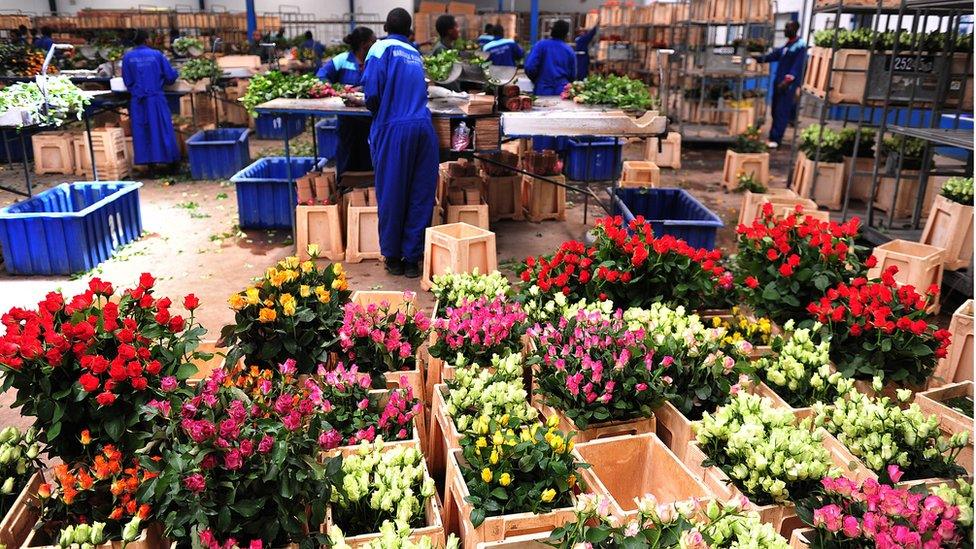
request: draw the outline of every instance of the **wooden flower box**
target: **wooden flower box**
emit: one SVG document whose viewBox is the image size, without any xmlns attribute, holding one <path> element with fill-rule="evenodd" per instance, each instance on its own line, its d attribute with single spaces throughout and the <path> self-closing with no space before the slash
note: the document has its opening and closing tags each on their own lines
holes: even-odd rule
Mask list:
<svg viewBox="0 0 976 549">
<path fill-rule="evenodd" d="M 524 219 L 524 204 L 522 200 L 521 183 L 521 177 L 517 175 L 510 176 L 489 176 L 485 178 L 486 196 L 488 206 L 490 221 L 494 222 L 504 219 L 520 220 Z"/>
<path fill-rule="evenodd" d="M 813 415 L 813 410 L 810 406 L 799 408 L 794 408 L 774 390 L 765 383 L 761 381 L 750 383 L 748 390 L 752 393 L 769 399 L 775 408 L 788 409 L 800 420 L 804 419 Z"/>
<path fill-rule="evenodd" d="M 302 205 L 296 206 L 296 251 L 299 258 L 303 261 L 309 258 L 307 248 L 309 244 L 316 244 L 319 248 L 319 257 L 323 257 L 333 261 L 343 261 L 345 257 L 344 237 L 340 209 L 338 204 L 308 206 Z"/>
<path fill-rule="evenodd" d="M 95 547 L 95 549 L 158 549 L 171 545 L 163 536 L 163 529 L 160 523 L 154 522 L 143 529 L 138 538 L 126 544 L 121 541 L 113 541 L 104 543 Z M 21 546 L 22 549 L 58 549 L 57 540 L 50 540 L 45 532 L 35 527 L 30 532 Z"/>
<path fill-rule="evenodd" d="M 879 176 L 874 202 L 874 207 L 886 213 L 892 208 L 892 201 L 894 197 L 894 218 L 906 218 L 913 215 L 919 192 L 919 176 L 917 171 L 909 170 L 902 170 L 896 197 L 895 192 L 895 186 L 896 178 L 888 176 Z M 930 176 L 926 186 L 925 196 L 922 203 L 921 216 L 928 216 L 942 183 L 948 178 L 939 176 Z"/>
<path fill-rule="evenodd" d="M 75 160 L 72 134 L 68 132 L 38 133 L 31 138 L 32 142 L 35 174 L 73 174 Z"/>
<path fill-rule="evenodd" d="M 387 305 L 391 309 L 399 309 L 408 310 L 405 308 L 415 305 L 414 301 L 409 301 L 404 297 L 404 293 L 400 291 L 368 290 L 357 290 L 352 293 L 350 301 L 364 307 L 374 304 L 378 306 Z"/>
<path fill-rule="evenodd" d="M 712 493 L 701 480 L 695 477 L 691 470 L 674 455 L 654 433 L 646 433 L 635 436 L 620 436 L 576 444 L 574 451 L 581 462 L 590 464 L 590 468 L 583 469 L 582 475 L 588 487 L 595 493 L 609 499 L 611 516 L 624 523 L 637 517 L 637 500 L 648 493 L 654 495 L 659 504 L 669 504 L 690 499 L 711 497 Z"/>
<path fill-rule="evenodd" d="M 740 173 L 753 174 L 760 184 L 766 186 L 769 182 L 769 153 L 738 153 L 727 149 L 723 170 L 722 183 L 724 188 L 729 191 L 734 191 L 738 185 L 737 179 Z"/>
<path fill-rule="evenodd" d="M 734 136 L 740 135 L 745 132 L 755 124 L 755 113 L 754 109 L 750 107 L 745 108 L 735 108 L 731 110 L 728 125 L 728 134 Z"/>
<path fill-rule="evenodd" d="M 566 188 L 561 186 L 526 175 L 522 178 L 523 203 L 525 207 L 525 216 L 529 221 L 536 222 L 547 220 L 555 220 L 564 221 L 566 217 Z M 548 175 L 547 178 L 565 184 L 565 175 Z"/>
<path fill-rule="evenodd" d="M 448 416 L 446 402 L 448 391 L 446 384 L 440 383 L 434 386 L 431 404 L 431 420 L 429 424 L 428 446 L 426 454 L 429 466 L 435 479 L 439 479 L 445 473 L 447 454 L 456 449 L 460 449 L 460 440 L 463 436 L 458 431 L 452 417 Z"/>
<path fill-rule="evenodd" d="M 21 546 L 32 532 L 34 526 L 40 518 L 39 505 L 37 493 L 39 487 L 44 481 L 43 473 L 39 471 L 32 475 L 5 515 L 0 522 L 0 544 L 10 548 L 16 548 Z"/>
<path fill-rule="evenodd" d="M 792 183 L 798 195 L 802 198 L 810 198 L 820 206 L 833 210 L 840 209 L 843 205 L 844 191 L 846 186 L 845 167 L 844 162 L 832 163 L 820 161 L 816 164 L 817 170 L 814 174 L 814 160 L 806 157 L 804 153 L 800 152 L 794 167 Z"/>
<path fill-rule="evenodd" d="M 422 414 L 414 415 L 411 437 L 403 440 L 385 440 L 381 452 L 386 452 L 399 447 L 414 448 L 419 451 L 423 451 L 421 440 L 421 432 L 424 428 L 424 424 Z M 325 450 L 321 452 L 320 458 L 323 460 L 339 455 L 346 457 L 356 454 L 363 446 L 357 444 L 340 446 L 331 450 Z M 389 390 L 379 389 L 370 390 L 370 395 L 377 399 L 377 404 L 381 410 L 385 405 L 389 397 Z"/>
<path fill-rule="evenodd" d="M 973 418 L 945 404 L 946 400 L 962 397 L 974 398 L 974 387 L 973 380 L 946 385 L 915 394 L 914 401 L 924 413 L 937 415 L 940 419 L 940 429 L 947 437 L 962 432 L 970 432 L 969 442 L 957 458 L 957 462 L 967 469 L 968 474 L 973 475 L 974 442 L 973 438 L 974 422 Z"/>
<path fill-rule="evenodd" d="M 804 90 L 821 98 L 826 98 L 833 103 L 863 103 L 870 52 L 866 50 L 850 49 L 833 50 L 828 47 L 815 46 L 810 48 L 808 55 L 808 63 L 803 82 Z M 827 90 L 827 82 L 831 67 L 831 57 L 833 57 L 833 68 L 831 80 L 831 89 Z"/>
<path fill-rule="evenodd" d="M 776 188 L 768 188 L 765 193 L 754 193 L 748 190 L 743 192 L 743 199 L 739 214 L 738 224 L 751 224 L 753 220 L 761 215 L 761 207 L 768 199 L 775 198 L 789 198 L 794 199 L 798 197 L 792 189 Z"/>
<path fill-rule="evenodd" d="M 648 161 L 653 162 L 660 168 L 664 167 L 676 169 L 681 169 L 681 135 L 677 132 L 669 132 L 666 138 L 662 140 L 658 138 L 648 138 L 646 141 L 644 159 Z"/>
<path fill-rule="evenodd" d="M 953 314 L 949 326 L 951 340 L 948 350 L 948 355 L 940 360 L 929 383 L 929 387 L 935 387 L 948 383 L 973 380 L 974 350 L 974 301 L 970 298 L 960 306 Z"/>
<path fill-rule="evenodd" d="M 460 273 L 470 272 L 476 269 L 483 273 L 490 273 L 497 268 L 497 258 L 495 234 L 487 230 L 462 222 L 426 228 L 423 271 L 420 284 L 424 290 L 429 290 L 433 283 L 433 277 L 447 272 Z"/>
<path fill-rule="evenodd" d="M 655 410 L 655 431 L 657 435 L 674 454 L 680 460 L 687 463 L 686 458 L 689 445 L 695 438 L 692 430 L 691 421 L 670 402 L 666 402 Z"/>
<path fill-rule="evenodd" d="M 126 148 L 126 141 L 122 128 L 115 127 L 91 130 L 92 142 L 95 155 L 95 164 L 100 180 L 122 180 L 131 172 L 129 165 L 130 160 Z M 91 157 L 88 144 L 87 136 L 83 133 L 76 134 L 72 142 L 74 150 L 75 167 L 74 174 L 81 176 L 92 176 Z"/>
<path fill-rule="evenodd" d="M 651 161 L 623 161 L 623 172 L 622 179 L 630 181 L 640 182 L 659 183 L 660 179 L 660 171 L 657 165 Z"/>
<path fill-rule="evenodd" d="M 967 268 L 973 260 L 974 207 L 958 203 L 939 195 L 934 198 L 920 241 L 922 243 L 946 249 L 944 260 L 945 269 L 952 271 Z"/>
<path fill-rule="evenodd" d="M 874 162 L 874 158 L 868 157 L 861 157 L 856 158 L 843 156 L 845 187 L 852 171 L 854 174 L 849 191 L 849 197 L 853 200 L 858 200 L 866 204 L 870 200 L 870 196 L 872 184 L 872 178 L 871 173 L 873 169 Z"/>
<path fill-rule="evenodd" d="M 648 433 L 654 433 L 656 428 L 654 416 L 650 417 L 624 421 L 612 421 L 597 423 L 592 423 L 585 429 L 579 428 L 574 421 L 562 412 L 545 404 L 538 395 L 534 395 L 532 405 L 539 411 L 543 418 L 547 419 L 554 416 L 559 419 L 559 429 L 565 433 L 573 432 L 577 433 L 575 439 L 576 443 L 590 442 L 599 439 L 624 435 L 636 435 Z"/>
<path fill-rule="evenodd" d="M 872 253 L 877 260 L 877 265 L 868 271 L 868 278 L 878 278 L 889 266 L 896 266 L 899 271 L 894 275 L 896 282 L 900 285 L 911 285 L 915 287 L 916 291 L 923 295 L 931 285 L 941 286 L 945 249 L 901 239 L 895 239 L 875 247 Z M 935 303 L 930 310 L 937 312 L 939 303 Z"/>
<path fill-rule="evenodd" d="M 550 549 L 552 546 L 545 542 L 551 536 L 551 532 L 540 532 L 540 533 L 512 536 L 501 541 L 485 542 L 476 544 L 476 549 Z"/>
<path fill-rule="evenodd" d="M 376 204 L 375 191 L 372 187 L 367 189 L 355 189 L 343 195 L 343 207 L 346 217 L 346 240 L 345 261 L 349 263 L 358 263 L 365 259 L 380 259 L 381 255 L 378 231 L 378 208 Z"/>
<path fill-rule="evenodd" d="M 810 547 L 811 539 L 814 533 L 814 529 L 810 528 L 801 528 L 793 531 L 790 540 L 790 549 L 809 549 Z"/>
<path fill-rule="evenodd" d="M 489 229 L 489 205 L 483 201 L 477 204 L 452 204 L 449 199 L 446 209 L 446 224 L 463 222 L 486 230 Z"/>
<path fill-rule="evenodd" d="M 470 494 L 460 468 L 461 450 L 454 450 L 448 454 L 443 523 L 450 529 L 453 520 L 458 525 L 464 549 L 475 549 L 479 543 L 502 541 L 515 536 L 547 532 L 575 519 L 575 514 L 572 507 L 556 509 L 548 513 L 538 514 L 529 512 L 487 517 L 480 526 L 474 527 L 470 519 L 472 505 L 465 500 Z"/>
</svg>

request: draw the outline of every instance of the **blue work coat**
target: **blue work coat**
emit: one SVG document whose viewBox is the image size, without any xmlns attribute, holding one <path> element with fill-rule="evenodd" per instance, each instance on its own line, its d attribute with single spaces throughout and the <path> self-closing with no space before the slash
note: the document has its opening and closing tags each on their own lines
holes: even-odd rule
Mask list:
<svg viewBox="0 0 976 549">
<path fill-rule="evenodd" d="M 33 47 L 41 50 L 47 53 L 50 49 L 54 43 L 53 38 L 41 35 L 34 39 L 33 43 Z"/>
<path fill-rule="evenodd" d="M 806 44 L 803 40 L 798 38 L 793 42 L 781 47 L 773 49 L 770 53 L 763 56 L 758 59 L 759 62 L 768 62 L 777 61 L 778 63 L 773 84 L 776 86 L 783 82 L 787 75 L 792 75 L 793 79 L 789 87 L 794 91 L 799 87 L 802 81 L 807 53 L 807 48 Z"/>
<path fill-rule="evenodd" d="M 567 84 L 574 80 L 576 65 L 574 50 L 566 43 L 556 39 L 548 38 L 539 41 L 532 48 L 525 62 L 524 68 L 527 75 L 534 85 L 534 94 L 539 95 L 560 95 Z"/>
<path fill-rule="evenodd" d="M 575 39 L 576 62 L 576 72 L 575 79 L 580 80 L 585 79 L 588 75 L 590 61 L 589 50 L 590 45 L 599 27 L 595 26 L 594 28 L 582 34 Z"/>
<path fill-rule="evenodd" d="M 330 82 L 356 86 L 361 85 L 362 75 L 362 68 L 356 59 L 354 55 L 347 51 L 338 54 L 323 64 L 318 71 L 316 76 L 321 80 Z"/>
<path fill-rule="evenodd" d="M 477 44 L 482 47 L 486 44 L 495 40 L 495 36 L 487 34 L 483 34 L 478 36 L 476 40 Z"/>
<path fill-rule="evenodd" d="M 338 175 L 348 171 L 373 171 L 368 140 L 371 124 L 370 118 L 362 116 L 337 116 L 337 122 L 338 144 L 336 152 L 336 168 Z M 338 83 L 346 85 L 361 86 L 363 72 L 354 55 L 349 52 L 342 52 L 323 64 L 316 75 L 321 79 L 334 84 Z"/>
<path fill-rule="evenodd" d="M 492 64 L 500 66 L 509 66 L 513 67 L 517 66 L 516 61 L 520 60 L 524 55 L 524 51 L 513 39 L 501 38 L 492 41 L 484 45 L 482 49 L 488 54 Z"/>
<path fill-rule="evenodd" d="M 375 184 L 378 206 L 378 223 L 381 253 L 384 257 L 416 262 L 423 258 L 424 232 L 431 221 L 438 175 L 439 156 L 438 143 L 427 104 L 427 87 L 422 59 L 416 48 L 403 35 L 391 35 L 374 43 L 366 56 L 363 89 L 367 106 L 374 116 L 370 136 L 370 145 L 375 174 Z"/>
<path fill-rule="evenodd" d="M 122 60 L 122 78 L 131 96 L 129 112 L 132 129 L 134 164 L 171 163 L 180 160 L 180 153 L 173 128 L 170 110 L 163 92 L 163 86 L 175 82 L 179 75 L 160 51 L 141 45 L 127 51 Z"/>
</svg>

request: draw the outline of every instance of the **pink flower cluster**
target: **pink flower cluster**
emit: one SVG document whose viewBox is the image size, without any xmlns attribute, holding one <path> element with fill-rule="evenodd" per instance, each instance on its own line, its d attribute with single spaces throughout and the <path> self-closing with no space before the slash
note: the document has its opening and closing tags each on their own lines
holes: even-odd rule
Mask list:
<svg viewBox="0 0 976 549">
<path fill-rule="evenodd" d="M 413 358 L 417 347 L 423 342 L 430 327 L 430 320 L 421 310 L 408 315 L 403 307 L 394 310 L 386 303 L 380 305 L 370 304 L 365 307 L 357 303 L 350 302 L 345 305 L 343 323 L 339 331 L 339 345 L 350 361 L 354 361 L 365 369 L 399 370 L 412 369 L 414 362 Z"/>
<path fill-rule="evenodd" d="M 234 538 L 228 538 L 222 543 L 219 542 L 213 532 L 209 529 L 200 531 L 199 536 L 202 546 L 207 549 L 230 549 L 239 548 L 244 549 L 245 546 L 241 544 Z M 259 539 L 248 542 L 247 549 L 263 549 L 263 542 Z"/>
<path fill-rule="evenodd" d="M 406 376 L 401 376 L 400 385 L 403 389 L 391 391 L 387 402 L 379 416 L 378 427 L 384 433 L 392 433 L 391 437 L 385 438 L 401 440 L 408 438 L 411 430 L 411 423 L 414 417 L 422 413 L 423 405 L 419 400 L 414 398 L 412 387 L 408 384 Z"/>
<path fill-rule="evenodd" d="M 434 320 L 433 329 L 437 339 L 429 351 L 435 358 L 450 359 L 461 351 L 469 360 L 475 360 L 479 357 L 489 357 L 493 354 L 503 355 L 505 351 L 516 350 L 519 345 L 520 333 L 516 330 L 525 323 L 526 316 L 519 304 L 507 302 L 497 297 L 489 301 L 486 297 L 470 301 L 466 300 L 458 307 L 448 307 L 445 312 L 445 317 Z"/>
<path fill-rule="evenodd" d="M 814 527 L 832 534 L 837 540 L 872 540 L 878 549 L 935 549 L 952 545 L 959 535 L 956 522 L 960 509 L 946 503 L 936 495 L 916 492 L 884 485 L 872 479 L 865 480 L 859 487 L 855 481 L 844 477 L 821 480 L 828 500 L 833 502 L 813 510 Z M 896 483 L 902 472 L 895 466 L 889 466 L 889 474 Z"/>
</svg>

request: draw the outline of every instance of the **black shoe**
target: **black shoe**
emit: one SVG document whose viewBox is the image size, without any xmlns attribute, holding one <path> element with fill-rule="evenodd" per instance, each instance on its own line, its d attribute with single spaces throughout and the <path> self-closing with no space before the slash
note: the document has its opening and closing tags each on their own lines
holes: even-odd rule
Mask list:
<svg viewBox="0 0 976 549">
<path fill-rule="evenodd" d="M 385 270 L 392 275 L 396 276 L 400 276 L 404 274 L 404 265 L 401 259 L 393 259 L 387 258 L 385 261 Z"/>
<path fill-rule="evenodd" d="M 418 262 L 404 262 L 403 275 L 407 278 L 411 278 L 411 279 L 420 277 L 420 270 Z"/>
</svg>

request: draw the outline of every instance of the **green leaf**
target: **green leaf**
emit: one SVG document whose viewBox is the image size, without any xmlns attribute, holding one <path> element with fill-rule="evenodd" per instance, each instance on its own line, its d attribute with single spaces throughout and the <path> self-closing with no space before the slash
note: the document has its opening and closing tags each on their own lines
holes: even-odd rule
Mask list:
<svg viewBox="0 0 976 549">
<path fill-rule="evenodd" d="M 482 524 L 486 518 L 484 510 L 477 507 L 472 509 L 470 516 L 471 523 L 476 528 Z"/>
<path fill-rule="evenodd" d="M 178 380 L 185 380 L 190 378 L 190 377 L 198 372 L 198 368 L 192 363 L 186 362 L 188 363 L 182 363 L 176 372 L 176 376 Z"/>
</svg>

